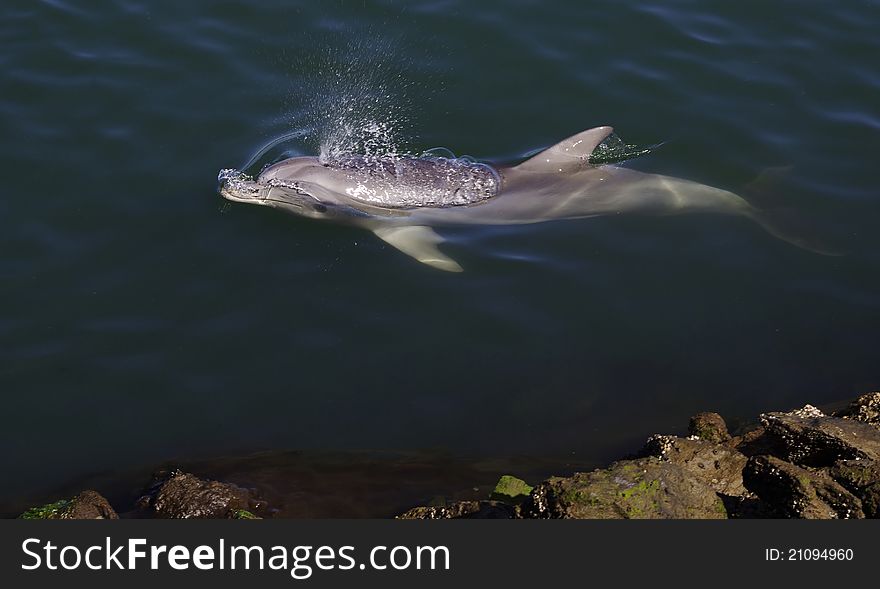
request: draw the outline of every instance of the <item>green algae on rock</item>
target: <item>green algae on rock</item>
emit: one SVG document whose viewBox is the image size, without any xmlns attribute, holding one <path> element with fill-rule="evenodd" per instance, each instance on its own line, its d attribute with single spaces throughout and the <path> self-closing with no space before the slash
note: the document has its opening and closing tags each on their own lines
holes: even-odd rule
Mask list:
<svg viewBox="0 0 880 589">
<path fill-rule="evenodd" d="M 521 479 L 510 475 L 503 475 L 499 480 L 491 494 L 489 499 L 515 504 L 520 504 L 528 498 L 534 488 Z"/>
<path fill-rule="evenodd" d="M 616 462 L 606 469 L 601 469 L 564 478 L 553 477 L 534 488 L 529 503 L 523 507 L 525 517 L 592 519 L 722 519 L 727 517 L 726 507 L 713 489 L 701 480 L 695 478 L 681 466 L 652 457 Z"/>
<path fill-rule="evenodd" d="M 30 508 L 19 516 L 19 519 L 61 519 L 60 515 L 64 513 L 70 506 L 72 499 L 62 499 L 55 502 L 37 507 Z"/>
<path fill-rule="evenodd" d="M 42 506 L 29 509 L 18 517 L 21 519 L 118 519 L 118 515 L 103 496 L 93 490 L 87 490 L 70 499 L 63 499 Z"/>
</svg>

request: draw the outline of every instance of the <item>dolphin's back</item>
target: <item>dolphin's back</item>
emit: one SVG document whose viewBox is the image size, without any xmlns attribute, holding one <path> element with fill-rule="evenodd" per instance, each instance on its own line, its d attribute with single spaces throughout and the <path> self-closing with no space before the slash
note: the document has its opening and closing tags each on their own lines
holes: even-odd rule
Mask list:
<svg viewBox="0 0 880 589">
<path fill-rule="evenodd" d="M 391 157 L 380 157 L 348 156 L 335 159 L 329 166 L 347 175 L 350 184 L 346 191 L 350 198 L 372 205 L 390 208 L 418 208 L 422 207 L 441 208 L 476 204 L 495 197 L 500 193 L 501 181 L 498 172 L 489 165 L 462 159 L 430 156 L 416 157 L 405 156 Z"/>
</svg>

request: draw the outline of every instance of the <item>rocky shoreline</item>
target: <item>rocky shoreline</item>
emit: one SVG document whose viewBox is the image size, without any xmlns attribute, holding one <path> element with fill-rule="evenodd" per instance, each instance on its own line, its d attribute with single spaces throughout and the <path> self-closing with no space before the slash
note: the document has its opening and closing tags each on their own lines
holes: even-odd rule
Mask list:
<svg viewBox="0 0 880 589">
<path fill-rule="evenodd" d="M 563 476 L 553 476 L 531 485 L 513 475 L 503 475 L 486 499 L 464 500 L 414 507 L 396 517 L 403 519 L 497 518 L 508 519 L 633 519 L 717 519 L 766 518 L 855 519 L 880 517 L 880 391 L 861 396 L 845 408 L 827 415 L 811 405 L 792 411 L 761 414 L 758 427 L 732 437 L 723 418 L 715 413 L 701 413 L 690 418 L 687 437 L 659 434 L 650 437 L 638 453 L 600 469 Z M 259 489 L 205 479 L 177 469 L 158 471 L 132 507 L 127 505 L 126 517 L 187 519 L 196 518 L 256 519 L 278 517 L 278 510 L 262 497 Z M 19 517 L 26 519 L 117 519 L 119 515 L 102 495 L 88 489 L 77 496 L 28 510 Z"/>
</svg>

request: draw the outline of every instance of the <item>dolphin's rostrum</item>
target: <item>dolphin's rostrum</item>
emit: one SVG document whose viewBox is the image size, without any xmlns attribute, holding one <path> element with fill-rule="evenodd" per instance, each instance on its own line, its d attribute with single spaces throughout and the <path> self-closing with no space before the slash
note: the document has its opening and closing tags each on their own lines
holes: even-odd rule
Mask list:
<svg viewBox="0 0 880 589">
<path fill-rule="evenodd" d="M 234 170 L 220 171 L 220 194 L 228 200 L 270 206 L 308 217 L 325 219 L 364 227 L 394 247 L 421 262 L 442 270 L 460 272 L 462 267 L 436 247 L 444 240 L 433 228 L 446 225 L 510 225 L 626 213 L 668 214 L 706 212 L 739 215 L 751 218 L 777 237 L 811 250 L 807 243 L 786 234 L 740 196 L 725 190 L 674 177 L 645 173 L 617 166 L 590 164 L 590 155 L 614 130 L 607 125 L 580 132 L 514 166 L 502 167 L 437 156 L 383 158 L 348 157 L 325 163 L 314 157 L 293 157 L 268 166 L 255 181 Z"/>
</svg>

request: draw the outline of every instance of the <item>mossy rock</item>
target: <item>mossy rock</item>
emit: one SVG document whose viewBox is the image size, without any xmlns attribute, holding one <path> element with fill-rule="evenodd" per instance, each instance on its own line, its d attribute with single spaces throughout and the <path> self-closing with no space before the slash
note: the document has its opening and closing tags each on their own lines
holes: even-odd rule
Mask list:
<svg viewBox="0 0 880 589">
<path fill-rule="evenodd" d="M 702 412 L 691 417 L 688 428 L 689 434 L 698 437 L 702 440 L 719 444 L 728 442 L 731 438 L 724 420 L 719 414 L 712 412 Z"/>
<path fill-rule="evenodd" d="M 499 480 L 490 496 L 491 500 L 506 502 L 515 505 L 521 503 L 527 499 L 533 488 L 524 481 L 516 477 L 509 475 L 503 475 Z"/>
<path fill-rule="evenodd" d="M 525 517 L 577 519 L 717 519 L 727 517 L 725 506 L 714 490 L 707 484 L 679 465 L 651 457 L 634 460 L 619 461 L 607 468 L 563 478 L 554 477 L 537 486 L 523 507 Z"/>
<path fill-rule="evenodd" d="M 106 499 L 94 490 L 85 490 L 72 499 L 64 499 L 38 507 L 31 508 L 20 515 L 20 519 L 118 519 L 118 516 Z"/>
<path fill-rule="evenodd" d="M 231 511 L 230 515 L 230 519 L 249 520 L 263 519 L 246 510 L 242 509 Z"/>
</svg>

